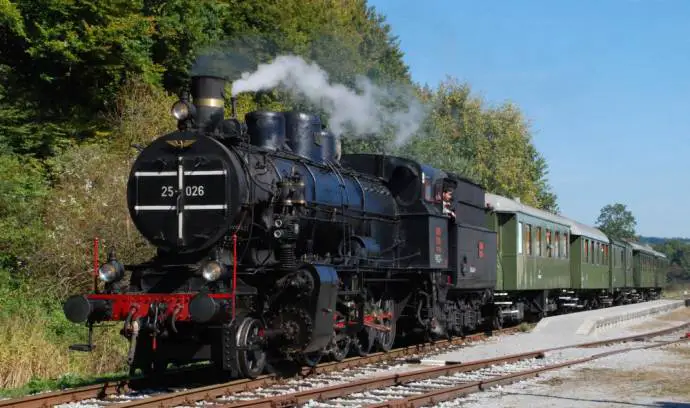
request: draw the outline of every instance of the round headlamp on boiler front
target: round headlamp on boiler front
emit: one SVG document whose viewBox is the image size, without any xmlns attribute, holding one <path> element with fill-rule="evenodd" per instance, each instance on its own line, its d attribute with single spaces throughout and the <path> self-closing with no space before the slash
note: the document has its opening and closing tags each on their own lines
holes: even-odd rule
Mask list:
<svg viewBox="0 0 690 408">
<path fill-rule="evenodd" d="M 195 112 L 195 107 L 186 100 L 179 100 L 172 105 L 171 112 L 172 116 L 179 121 L 185 120 L 189 119 L 193 117 Z"/>
<path fill-rule="evenodd" d="M 208 282 L 214 282 L 220 279 L 224 275 L 226 270 L 224 266 L 219 262 L 215 260 L 205 261 L 201 266 L 201 273 L 203 278 Z"/>
<path fill-rule="evenodd" d="M 124 266 L 116 260 L 112 260 L 108 262 L 101 265 L 98 270 L 98 273 L 100 280 L 106 283 L 113 283 L 118 281 L 122 279 L 124 275 Z"/>
</svg>

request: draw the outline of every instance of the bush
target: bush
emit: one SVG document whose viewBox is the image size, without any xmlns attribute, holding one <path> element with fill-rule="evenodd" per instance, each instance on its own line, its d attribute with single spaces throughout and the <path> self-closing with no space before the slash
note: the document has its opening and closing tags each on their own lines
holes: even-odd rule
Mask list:
<svg viewBox="0 0 690 408">
<path fill-rule="evenodd" d="M 0 349 L 0 388 L 12 388 L 21 386 L 30 381 L 36 383 L 39 378 L 57 378 L 64 375 L 86 377 L 97 374 L 124 370 L 126 358 L 126 342 L 117 336 L 115 327 L 95 331 L 94 338 L 98 345 L 94 353 L 83 353 L 71 352 L 67 349 L 70 344 L 86 342 L 86 329 L 73 324 L 64 317 L 60 300 L 50 294 L 36 289 L 22 280 L 12 276 L 7 270 L 0 269 L 0 327 L 5 328 L 0 333 L 0 343 L 4 345 Z M 32 388 L 41 388 L 34 384 Z"/>
<path fill-rule="evenodd" d="M 174 97 L 135 81 L 129 84 L 119 99 L 115 110 L 107 119 L 114 130 L 86 143 L 71 145 L 44 163 L 45 171 L 38 162 L 12 156 L 0 156 L 0 238 L 0 327 L 5 328 L 0 335 L 0 388 L 17 387 L 28 384 L 25 389 L 30 391 L 63 384 L 74 384 L 76 379 L 122 370 L 125 366 L 127 343 L 119 334 L 120 324 L 94 329 L 95 353 L 69 352 L 69 344 L 86 342 L 87 328 L 69 322 L 63 315 L 62 303 L 67 295 L 90 290 L 92 283 L 92 258 L 93 236 L 99 236 L 101 243 L 101 261 L 105 259 L 106 247 L 114 245 L 119 258 L 127 263 L 142 261 L 154 254 L 153 248 L 144 240 L 131 222 L 126 204 L 126 183 L 135 152 L 130 143 L 146 144 L 164 132 L 176 129 L 169 112 Z"/>
<path fill-rule="evenodd" d="M 48 187 L 43 169 L 38 161 L 31 158 L 12 155 L 0 155 L 0 200 L 0 268 L 10 268 L 14 269 L 24 264 L 27 256 L 35 252 L 42 233 L 43 226 L 41 220 L 41 214 L 48 191 Z"/>
</svg>

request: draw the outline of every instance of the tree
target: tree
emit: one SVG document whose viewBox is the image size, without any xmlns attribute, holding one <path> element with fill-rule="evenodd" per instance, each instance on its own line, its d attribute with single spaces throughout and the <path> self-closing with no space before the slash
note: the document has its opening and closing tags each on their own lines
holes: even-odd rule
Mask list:
<svg viewBox="0 0 690 408">
<path fill-rule="evenodd" d="M 610 237 L 616 239 L 635 239 L 635 234 L 636 220 L 631 211 L 628 210 L 624 204 L 617 203 L 607 205 L 601 209 L 601 212 L 597 220 L 596 225 L 597 227 Z"/>
<path fill-rule="evenodd" d="M 546 179 L 548 172 L 546 161 L 538 152 L 532 142 L 529 126 L 518 107 L 509 103 L 496 107 L 487 107 L 482 100 L 471 95 L 470 86 L 449 78 L 436 89 L 423 88 L 419 90 L 420 98 L 430 109 L 430 113 L 416 135 L 401 149 L 401 153 L 437 167 L 459 173 L 479 181 L 490 192 L 512 198 L 519 197 L 525 204 L 553 212 L 558 210 L 557 199 Z"/>
</svg>

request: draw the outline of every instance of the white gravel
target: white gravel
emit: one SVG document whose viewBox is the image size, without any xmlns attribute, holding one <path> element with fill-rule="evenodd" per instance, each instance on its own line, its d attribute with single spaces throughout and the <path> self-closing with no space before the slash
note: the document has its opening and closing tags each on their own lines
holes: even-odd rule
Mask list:
<svg viewBox="0 0 690 408">
<path fill-rule="evenodd" d="M 686 379 L 690 373 L 689 368 L 678 367 L 679 357 L 671 348 L 684 348 L 690 353 L 690 345 L 686 344 L 666 347 L 662 349 L 641 350 L 610 356 L 587 363 L 543 374 L 538 378 L 488 390 L 434 406 L 444 408 L 492 408 L 496 407 L 563 408 L 573 407 L 584 408 L 615 407 L 632 407 L 687 408 L 690 404 L 686 404 L 690 390 L 683 384 L 675 384 L 679 388 L 685 388 L 685 395 L 674 395 L 663 388 L 663 382 L 669 378 Z M 614 379 L 612 373 L 625 373 L 624 377 Z M 654 373 L 662 373 L 661 377 L 655 379 Z M 639 373 L 642 378 L 636 378 L 635 373 Z M 690 360 L 685 359 L 686 367 Z M 629 378 L 627 373 L 633 373 Z"/>
<path fill-rule="evenodd" d="M 606 357 L 590 362 L 543 374 L 538 378 L 492 389 L 455 400 L 435 405 L 444 408 L 464 407 L 469 408 L 517 407 L 540 408 L 640 407 L 677 408 L 688 408 L 690 399 L 690 344 L 684 343 L 659 349 L 637 350 Z M 505 336 L 493 339 L 492 344 L 485 344 L 464 350 L 462 354 L 465 361 L 516 353 L 537 348 L 548 347 L 642 334 L 676 326 L 687 322 L 690 310 L 686 309 L 627 323 L 584 338 L 565 332 L 561 334 L 560 345 L 557 333 L 542 339 L 534 333 Z M 679 337 L 677 333 L 645 342 L 627 343 L 631 345 L 641 345 L 664 339 L 668 340 Z M 567 349 L 566 354 L 573 356 L 579 354 L 583 357 L 592 349 Z M 605 349 L 612 349 L 625 346 L 615 345 Z"/>
<path fill-rule="evenodd" d="M 509 374 L 532 370 L 546 366 L 558 364 L 600 354 L 606 352 L 638 348 L 655 344 L 659 341 L 677 340 L 677 335 L 669 335 L 656 338 L 652 341 L 638 342 L 631 342 L 595 348 L 555 350 L 546 354 L 543 359 L 524 360 L 513 363 L 493 366 L 470 372 L 458 373 L 448 376 L 418 381 L 390 387 L 352 394 L 348 396 L 319 402 L 313 401 L 301 406 L 311 408 L 329 408 L 345 406 L 354 408 L 425 393 L 435 389 L 447 388 L 467 383 L 495 378 Z M 443 405 L 447 406 L 460 406 L 472 399 L 461 399 Z M 633 351 L 629 353 L 646 353 L 643 351 Z M 637 361 L 641 360 L 634 355 L 633 358 Z M 488 396 L 497 395 L 493 393 Z"/>
</svg>

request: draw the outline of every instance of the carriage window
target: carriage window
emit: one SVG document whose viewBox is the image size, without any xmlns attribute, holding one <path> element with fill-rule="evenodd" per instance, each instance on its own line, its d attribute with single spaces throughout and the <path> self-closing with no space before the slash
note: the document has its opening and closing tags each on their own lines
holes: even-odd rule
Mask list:
<svg viewBox="0 0 690 408">
<path fill-rule="evenodd" d="M 589 262 L 589 241 L 585 239 L 586 240 L 583 240 L 585 256 L 584 257 L 584 262 Z"/>
<path fill-rule="evenodd" d="M 537 231 L 536 242 L 535 241 L 537 252 L 536 250 L 536 255 L 538 256 L 542 256 L 542 227 L 537 227 Z"/>
<path fill-rule="evenodd" d="M 595 254 L 595 258 L 594 263 L 597 264 L 601 263 L 601 251 L 600 253 L 601 244 L 598 242 L 597 241 L 595 247 L 596 249 Z"/>
<path fill-rule="evenodd" d="M 605 245 L 604 248 L 604 254 L 605 264 L 608 264 L 609 262 L 609 245 Z"/>
<path fill-rule="evenodd" d="M 523 233 L 523 223 L 519 222 L 518 226 L 517 243 L 518 250 L 518 254 L 522 254 L 523 252 L 523 239 L 522 241 Z"/>
<path fill-rule="evenodd" d="M 591 262 L 589 263 L 594 263 L 594 241 L 590 241 L 590 252 Z"/>
<path fill-rule="evenodd" d="M 553 251 L 551 245 L 551 231 L 547 228 L 545 232 L 546 246 L 546 256 L 550 258 L 551 256 L 552 258 Z"/>
<path fill-rule="evenodd" d="M 568 233 L 564 232 L 561 237 L 562 245 L 562 250 L 561 254 L 563 258 L 568 258 L 569 244 L 568 237 Z"/>
<path fill-rule="evenodd" d="M 560 231 L 556 231 L 554 241 L 555 241 L 554 250 L 554 255 L 552 255 L 556 258 L 559 258 L 561 253 L 561 249 L 560 248 L 561 244 L 560 235 Z"/>
<path fill-rule="evenodd" d="M 525 253 L 528 255 L 532 255 L 532 229 L 531 225 L 527 224 L 524 225 L 523 240 L 523 245 L 525 249 Z"/>
</svg>

